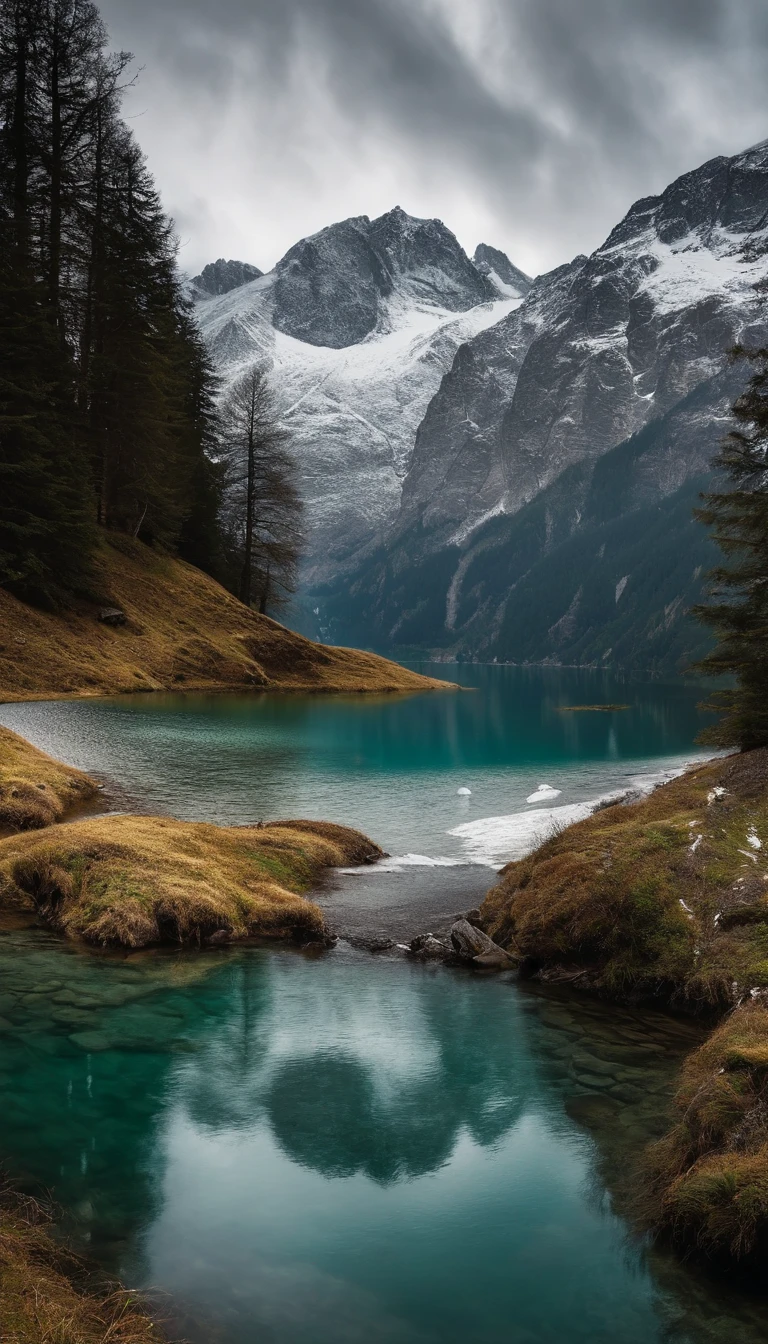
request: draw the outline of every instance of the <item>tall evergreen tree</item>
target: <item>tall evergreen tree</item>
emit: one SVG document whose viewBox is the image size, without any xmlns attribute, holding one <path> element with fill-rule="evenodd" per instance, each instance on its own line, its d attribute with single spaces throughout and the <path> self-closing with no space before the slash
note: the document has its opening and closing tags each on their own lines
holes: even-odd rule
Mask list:
<svg viewBox="0 0 768 1344">
<path fill-rule="evenodd" d="M 95 521 L 171 548 L 181 546 L 198 564 L 221 566 L 220 502 L 222 469 L 213 460 L 215 380 L 189 312 L 176 267 L 176 240 L 141 152 L 119 112 L 130 55 L 108 53 L 105 28 L 93 0 L 0 0 L 0 417 L 0 581 L 37 596 L 74 588 L 82 580 L 95 539 Z"/>
<path fill-rule="evenodd" d="M 189 486 L 178 544 L 179 553 L 183 559 L 201 568 L 223 582 L 226 576 L 224 542 L 221 523 L 225 483 L 225 464 L 220 458 L 220 420 L 217 402 L 219 380 L 201 334 L 194 321 L 188 304 L 180 309 L 179 375 L 185 394 L 179 448 L 179 471 Z"/>
<path fill-rule="evenodd" d="M 36 184 L 39 164 L 37 130 L 45 97 L 38 56 L 42 4 L 30 3 L 4 3 L 0 9 L 0 582 L 24 598 L 51 603 L 82 581 L 87 573 L 92 545 L 91 500 L 86 463 L 78 438 L 72 367 L 60 341 L 41 274 L 35 234 Z"/>
<path fill-rule="evenodd" d="M 731 490 L 709 493 L 697 515 L 712 531 L 728 562 L 713 571 L 711 601 L 695 609 L 697 616 L 714 630 L 717 641 L 713 652 L 698 666 L 702 673 L 718 676 L 729 675 L 735 678 L 735 686 L 717 693 L 710 703 L 724 714 L 719 723 L 705 733 L 704 739 L 719 746 L 737 746 L 744 750 L 768 745 L 768 347 L 750 351 L 738 349 L 733 354 L 749 359 L 756 369 L 745 391 L 732 408 L 738 426 L 725 439 L 715 463 L 731 483 Z"/>
<path fill-rule="evenodd" d="M 87 468 L 75 434 L 70 372 L 48 315 L 40 285 L 21 268 L 11 246 L 6 245 L 0 229 L 0 583 L 21 597 L 49 605 L 59 603 L 67 592 L 87 579 L 93 538 Z"/>
</svg>

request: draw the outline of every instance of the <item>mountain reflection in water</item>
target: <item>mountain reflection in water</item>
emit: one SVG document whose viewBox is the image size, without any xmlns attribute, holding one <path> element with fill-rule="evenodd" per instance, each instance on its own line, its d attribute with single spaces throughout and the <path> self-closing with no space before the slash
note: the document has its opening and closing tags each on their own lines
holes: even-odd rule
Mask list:
<svg viewBox="0 0 768 1344">
<path fill-rule="evenodd" d="M 36 931 L 0 934 L 0 1069 L 3 1157 L 29 1188 L 51 1188 L 81 1244 L 129 1284 L 154 1288 L 174 1333 L 196 1344 L 370 1344 L 596 1344 L 657 1344 L 673 1335 L 692 1344 L 754 1344 L 765 1338 L 768 1315 L 736 1294 L 726 1295 L 662 1256 L 647 1258 L 613 1210 L 609 1195 L 647 1138 L 663 1127 L 671 1078 L 696 1033 L 663 1019 L 527 990 L 504 976 L 492 980 L 339 949 L 319 957 L 278 950 L 239 949 L 199 955 L 93 956 Z"/>
</svg>

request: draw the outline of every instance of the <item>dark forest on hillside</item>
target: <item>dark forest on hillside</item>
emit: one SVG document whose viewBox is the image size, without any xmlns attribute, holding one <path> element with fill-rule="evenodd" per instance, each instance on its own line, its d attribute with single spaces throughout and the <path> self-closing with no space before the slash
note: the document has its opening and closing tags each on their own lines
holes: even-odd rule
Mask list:
<svg viewBox="0 0 768 1344">
<path fill-rule="evenodd" d="M 269 515 L 291 535 L 288 544 L 268 531 L 263 542 L 270 555 L 251 554 L 252 584 L 244 585 L 243 531 L 219 448 L 220 422 L 216 405 L 217 379 L 194 321 L 177 266 L 177 241 L 140 148 L 121 114 L 122 95 L 133 79 L 131 54 L 110 52 L 105 28 L 91 0 L 4 0 L 0 7 L 0 582 L 19 597 L 47 605 L 64 602 L 72 592 L 88 590 L 90 564 L 100 527 L 122 532 L 179 554 L 262 605 L 289 587 L 298 552 L 295 491 L 291 498 L 292 516 Z"/>
</svg>

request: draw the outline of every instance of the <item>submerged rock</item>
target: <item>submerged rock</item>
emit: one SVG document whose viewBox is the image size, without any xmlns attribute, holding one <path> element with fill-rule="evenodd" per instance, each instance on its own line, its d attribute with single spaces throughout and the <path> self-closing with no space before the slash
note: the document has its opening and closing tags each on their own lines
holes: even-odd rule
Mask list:
<svg viewBox="0 0 768 1344">
<path fill-rule="evenodd" d="M 511 969 L 516 963 L 512 956 L 466 919 L 456 921 L 451 930 L 451 941 L 456 953 L 462 961 L 490 969 Z"/>
</svg>

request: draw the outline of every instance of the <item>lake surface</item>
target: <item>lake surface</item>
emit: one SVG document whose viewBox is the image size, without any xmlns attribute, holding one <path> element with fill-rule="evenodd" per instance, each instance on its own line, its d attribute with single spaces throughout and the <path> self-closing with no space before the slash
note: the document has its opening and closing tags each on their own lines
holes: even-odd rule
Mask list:
<svg viewBox="0 0 768 1344">
<path fill-rule="evenodd" d="M 702 754 L 693 743 L 705 720 L 697 710 L 702 688 L 688 684 L 639 683 L 590 672 L 484 666 L 436 666 L 424 670 L 462 680 L 468 691 L 403 697 L 251 696 L 216 697 L 141 695 L 111 700 L 0 705 L 0 720 L 52 754 L 107 779 L 118 806 L 234 825 L 289 816 L 331 820 L 366 831 L 393 856 L 385 871 L 349 879 L 351 908 L 382 906 L 381 928 L 391 918 L 402 932 L 408 906 L 432 914 L 436 891 L 449 890 L 451 913 L 463 890 L 475 900 L 490 885 L 489 870 L 526 851 L 557 822 L 573 820 L 589 801 L 642 786 Z M 560 792 L 544 804 L 526 802 L 543 782 Z M 570 707 L 601 703 L 627 706 L 612 712 L 581 712 Z M 335 909 L 343 926 L 346 897 L 343 886 Z M 435 864 L 443 870 L 433 881 L 425 870 Z"/>
<path fill-rule="evenodd" d="M 199 954 L 98 955 L 64 944 L 38 930 L 0 932 L 0 1156 L 29 1187 L 53 1189 L 79 1242 L 130 1285 L 153 1290 L 174 1332 L 195 1344 L 660 1344 L 755 1344 L 768 1336 L 768 1311 L 657 1252 L 647 1255 L 624 1221 L 626 1176 L 646 1140 L 664 1129 L 670 1087 L 681 1057 L 699 1038 L 692 1026 L 518 985 L 513 976 L 484 977 L 363 953 L 344 943 L 312 957 L 288 950 L 231 949 Z M 102 774 L 122 805 L 237 823 L 285 815 L 322 817 L 366 828 L 394 857 L 366 877 L 344 876 L 324 899 L 339 926 L 421 929 L 440 910 L 467 908 L 494 878 L 491 868 L 531 841 L 531 834 L 601 796 L 639 786 L 697 756 L 697 688 L 618 682 L 593 674 L 451 667 L 477 689 L 471 693 L 384 700 L 160 697 L 0 707 L 0 720 L 66 760 Z M 548 807 L 525 802 L 541 782 L 561 791 Z M 598 702 L 630 705 L 622 711 L 575 713 L 564 707 Z"/>
</svg>

